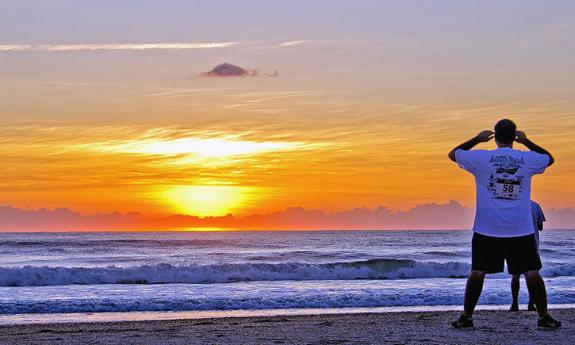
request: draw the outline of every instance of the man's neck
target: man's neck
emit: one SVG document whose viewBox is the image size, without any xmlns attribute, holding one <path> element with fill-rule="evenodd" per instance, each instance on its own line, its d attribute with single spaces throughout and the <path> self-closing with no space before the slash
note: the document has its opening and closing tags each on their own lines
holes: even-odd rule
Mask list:
<svg viewBox="0 0 575 345">
<path fill-rule="evenodd" d="M 513 143 L 509 144 L 504 144 L 498 143 L 497 146 L 498 144 L 498 148 L 513 148 Z"/>
</svg>

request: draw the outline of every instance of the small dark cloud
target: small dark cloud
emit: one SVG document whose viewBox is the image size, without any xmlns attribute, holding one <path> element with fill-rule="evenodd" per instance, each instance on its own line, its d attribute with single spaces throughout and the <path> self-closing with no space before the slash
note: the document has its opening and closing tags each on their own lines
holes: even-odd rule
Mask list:
<svg viewBox="0 0 575 345">
<path fill-rule="evenodd" d="M 223 63 L 216 66 L 211 70 L 207 72 L 201 73 L 201 76 L 208 77 L 214 77 L 218 78 L 223 77 L 223 78 L 230 77 L 256 77 L 260 75 L 259 69 L 253 69 L 249 70 L 239 66 L 228 63 Z M 269 77 L 276 77 L 280 75 L 277 70 L 272 73 L 265 73 L 263 74 Z"/>
<path fill-rule="evenodd" d="M 211 70 L 202 74 L 203 76 L 208 77 L 241 77 L 257 75 L 257 70 L 250 71 L 239 66 L 227 63 L 223 63 L 216 66 Z"/>
</svg>

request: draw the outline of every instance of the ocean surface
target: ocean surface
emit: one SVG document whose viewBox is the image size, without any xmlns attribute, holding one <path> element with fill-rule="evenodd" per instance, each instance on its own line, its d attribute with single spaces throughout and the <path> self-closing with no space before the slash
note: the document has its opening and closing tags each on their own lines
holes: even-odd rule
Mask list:
<svg viewBox="0 0 575 345">
<path fill-rule="evenodd" d="M 0 314 L 129 312 L 234 311 L 341 308 L 376 308 L 458 306 L 462 304 L 465 278 L 470 269 L 470 231 L 320 231 L 314 232 L 167 232 L 143 233 L 0 233 Z M 541 233 L 541 252 L 550 304 L 575 304 L 575 230 L 547 230 Z M 510 304 L 509 274 L 501 273 L 488 276 L 479 304 L 495 306 Z M 527 303 L 527 290 L 522 279 L 520 302 Z"/>
</svg>

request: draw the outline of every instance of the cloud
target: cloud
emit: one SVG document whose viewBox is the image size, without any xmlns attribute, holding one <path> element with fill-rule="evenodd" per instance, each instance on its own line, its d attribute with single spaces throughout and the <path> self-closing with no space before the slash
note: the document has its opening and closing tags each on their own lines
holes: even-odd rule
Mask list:
<svg viewBox="0 0 575 345">
<path fill-rule="evenodd" d="M 308 42 L 307 40 L 293 40 L 295 41 L 290 41 L 284 42 L 279 45 L 282 47 L 287 47 L 296 46 L 304 44 Z"/>
<path fill-rule="evenodd" d="M 200 49 L 205 49 L 226 48 L 238 45 L 238 42 L 208 42 L 196 43 L 174 42 L 168 43 L 121 43 L 99 44 L 45 44 L 29 45 L 25 44 L 13 45 L 0 44 L 0 52 L 19 51 L 59 52 L 72 51 L 106 51 L 110 50 L 129 51 L 152 50 L 152 49 L 175 50 Z"/>
<path fill-rule="evenodd" d="M 136 213 L 120 213 L 116 212 L 104 214 L 87 215 L 83 215 L 65 208 L 59 208 L 52 210 L 45 209 L 31 210 L 25 210 L 16 208 L 9 206 L 0 207 L 0 218 L 3 218 L 3 223 L 0 227 L 0 231 L 15 231 L 39 229 L 56 231 L 61 230 L 72 230 L 76 228 L 80 230 L 96 230 L 102 227 L 106 228 L 106 223 L 111 224 L 115 224 L 107 228 L 128 229 L 137 229 L 140 225 L 142 218 L 140 214 Z"/>
<path fill-rule="evenodd" d="M 253 155 L 267 152 L 312 149 L 317 146 L 311 144 L 300 142 L 258 141 L 241 140 L 234 137 L 212 138 L 187 137 L 175 139 L 149 139 L 118 142 L 90 143 L 92 144 L 82 146 L 82 148 L 98 151 L 116 153 L 132 153 L 148 155 L 154 155 L 173 156 L 181 158 L 182 155 L 190 155 L 207 158 L 220 157 L 226 157 L 242 155 Z"/>
<path fill-rule="evenodd" d="M 547 220 L 544 224 L 545 228 L 554 229 L 575 229 L 575 210 L 571 208 L 564 208 L 562 209 L 552 209 L 545 211 L 545 215 Z"/>
<path fill-rule="evenodd" d="M 395 212 L 385 207 L 380 207 L 374 210 L 370 210 L 366 208 L 357 208 L 343 212 L 330 213 L 319 210 L 309 210 L 299 207 L 292 207 L 284 211 L 263 215 L 254 215 L 243 218 L 238 221 L 241 226 L 251 229 L 299 229 L 320 230 L 324 229 L 339 230 L 354 230 L 358 229 L 373 230 L 402 229 L 406 230 L 425 229 L 468 229 L 472 226 L 473 210 L 462 206 L 453 200 L 446 204 L 438 204 L 434 203 L 419 205 L 405 212 Z"/>
<path fill-rule="evenodd" d="M 309 210 L 299 207 L 294 207 L 274 213 L 237 217 L 230 215 L 215 217 L 199 217 L 191 215 L 176 215 L 161 217 L 146 217 L 138 213 L 128 213 L 124 214 L 116 212 L 104 214 L 83 215 L 65 208 L 53 209 L 25 210 L 8 206 L 0 207 L 0 217 L 3 221 L 0 225 L 0 230 L 5 231 L 30 230 L 137 230 L 169 230 L 189 228 L 214 228 L 268 230 L 272 229 L 341 230 L 368 229 L 465 229 L 470 227 L 473 214 L 473 210 L 463 207 L 458 203 L 454 201 L 447 204 L 431 204 L 419 205 L 406 212 L 395 212 L 383 207 L 372 210 L 361 208 L 334 213 L 330 213 L 319 210 Z"/>
<path fill-rule="evenodd" d="M 257 74 L 257 70 L 252 70 L 250 71 L 239 66 L 228 63 L 223 63 L 216 66 L 211 70 L 207 72 L 201 74 L 202 76 L 209 77 L 235 77 L 256 76 Z"/>
<path fill-rule="evenodd" d="M 29 210 L 20 209 L 9 206 L 0 206 L 0 231 L 35 231 L 46 230 L 55 231 L 76 230 L 80 231 L 99 230 L 167 230 L 201 228 L 210 228 L 250 230 L 416 230 L 471 229 L 475 210 L 463 206 L 454 200 L 446 204 L 435 203 L 418 205 L 407 211 L 396 212 L 382 206 L 374 210 L 360 208 L 332 213 L 319 210 L 307 210 L 301 207 L 292 207 L 285 210 L 267 214 L 257 214 L 244 217 L 236 217 L 230 214 L 224 216 L 208 217 L 201 217 L 190 215 L 175 215 L 160 217 L 147 217 L 139 213 L 121 213 L 117 212 L 89 215 L 83 215 L 66 208 Z M 544 225 L 548 229 L 575 229 L 575 211 L 571 208 L 551 209 L 545 211 L 548 222 Z"/>
<path fill-rule="evenodd" d="M 249 70 L 233 64 L 227 63 L 223 63 L 216 66 L 210 71 L 199 74 L 204 77 L 226 78 L 229 77 L 245 77 L 249 76 L 252 77 L 256 77 L 260 75 L 259 69 L 253 69 Z M 279 73 L 276 69 L 271 73 L 264 73 L 265 76 L 270 77 L 278 77 Z"/>
<path fill-rule="evenodd" d="M 279 71 L 275 70 L 273 71 L 275 72 L 269 73 L 264 74 L 269 77 L 279 77 Z"/>
</svg>

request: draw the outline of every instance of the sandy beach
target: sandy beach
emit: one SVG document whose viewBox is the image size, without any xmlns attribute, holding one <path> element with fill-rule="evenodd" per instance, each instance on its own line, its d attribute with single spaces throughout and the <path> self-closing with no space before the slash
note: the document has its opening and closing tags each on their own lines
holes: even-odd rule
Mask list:
<svg viewBox="0 0 575 345">
<path fill-rule="evenodd" d="M 536 329 L 537 315 L 531 312 L 478 311 L 475 317 L 475 330 L 454 330 L 449 325 L 449 321 L 457 317 L 458 312 L 411 312 L 368 314 L 341 314 L 335 315 L 259 317 L 156 321 L 22 325 L 0 327 L 0 344 L 164 344 L 388 344 L 569 344 L 575 337 L 575 309 L 553 310 L 553 315 L 563 322 L 563 329 L 553 331 Z"/>
</svg>

